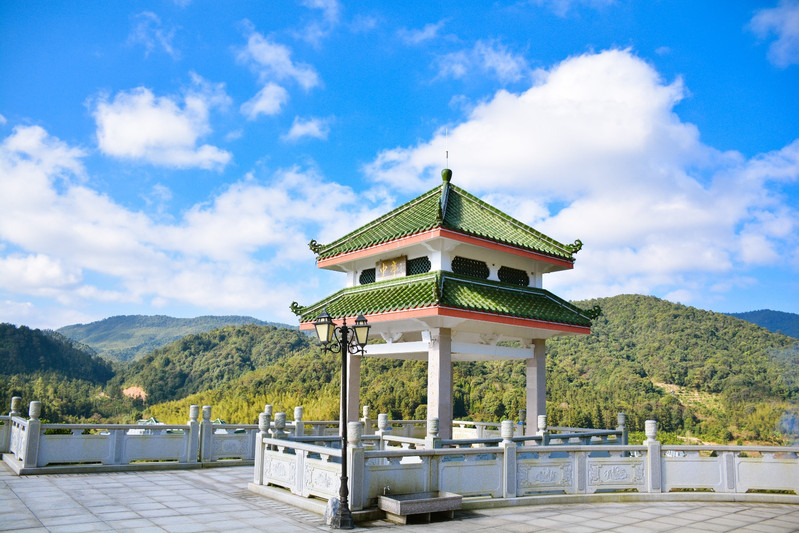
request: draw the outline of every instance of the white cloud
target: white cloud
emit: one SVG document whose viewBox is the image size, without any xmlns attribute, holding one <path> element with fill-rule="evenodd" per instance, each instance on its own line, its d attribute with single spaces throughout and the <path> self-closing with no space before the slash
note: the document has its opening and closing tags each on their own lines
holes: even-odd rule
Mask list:
<svg viewBox="0 0 799 533">
<path fill-rule="evenodd" d="M 291 51 L 287 46 L 273 42 L 257 32 L 252 32 L 248 39 L 247 46 L 238 53 L 238 60 L 243 63 L 252 65 L 259 74 L 262 80 L 273 79 L 282 80 L 293 80 L 307 91 L 319 84 L 319 78 L 315 69 L 310 65 L 303 63 L 295 63 L 291 58 Z"/>
<path fill-rule="evenodd" d="M 799 64 L 799 0 L 780 0 L 778 7 L 758 10 L 750 22 L 750 28 L 759 37 L 765 39 L 775 34 L 776 40 L 769 46 L 768 59 L 776 66 L 785 68 L 793 64 Z"/>
<path fill-rule="evenodd" d="M 516 82 L 530 76 L 530 70 L 523 56 L 510 52 L 505 46 L 497 41 L 477 41 L 472 50 L 462 50 L 439 57 L 437 61 L 438 77 L 443 78 L 449 78 L 462 79 L 479 72 L 489 74 L 495 77 L 502 83 Z"/>
<path fill-rule="evenodd" d="M 783 200 L 778 187 L 799 180 L 799 140 L 780 150 L 748 159 L 735 152 L 723 153 L 701 143 L 697 127 L 680 120 L 673 110 L 685 93 L 681 79 L 665 83 L 651 66 L 628 51 L 613 50 L 570 58 L 537 76 L 536 84 L 521 94 L 499 91 L 492 98 L 474 108 L 463 123 L 448 126 L 448 145 L 454 184 L 482 196 L 512 215 L 565 243 L 580 238 L 586 244 L 572 273 L 548 277 L 547 285 L 573 299 L 630 292 L 667 294 L 680 290 L 699 293 L 711 277 L 716 285 L 747 266 L 784 261 L 799 249 L 799 212 Z M 429 140 L 413 147 L 384 150 L 363 171 L 372 178 L 416 193 L 439 183 L 439 171 L 445 147 L 444 127 Z"/>
<path fill-rule="evenodd" d="M 136 212 L 89 188 L 81 160 L 86 153 L 53 137 L 37 126 L 16 127 L 0 144 L 0 228 L 0 299 L 20 303 L 14 307 L 36 322 L 54 326 L 53 317 L 77 317 L 77 310 L 101 302 L 154 305 L 186 305 L 219 312 L 259 311 L 276 320 L 294 321 L 287 305 L 293 300 L 310 301 L 318 297 L 318 276 L 306 243 L 312 238 L 326 242 L 390 209 L 390 200 L 359 195 L 351 188 L 327 181 L 315 171 L 296 168 L 280 171 L 265 182 L 248 177 L 227 187 L 209 202 L 189 208 L 178 220 Z M 152 202 L 169 202 L 171 191 L 158 185 L 151 192 Z M 39 308 L 35 299 L 45 297 L 63 307 Z M 296 274 L 289 282 L 282 279 L 288 267 Z"/>
<path fill-rule="evenodd" d="M 398 37 L 408 44 L 415 45 L 437 38 L 440 30 L 445 24 L 446 20 L 442 20 L 436 23 L 429 23 L 420 29 L 414 29 L 400 28 L 397 32 Z"/>
<path fill-rule="evenodd" d="M 269 116 L 279 114 L 289 99 L 289 94 L 285 87 L 277 82 L 294 82 L 307 91 L 320 84 L 319 76 L 313 67 L 304 63 L 295 63 L 291 57 L 291 48 L 275 42 L 252 30 L 246 46 L 238 52 L 237 59 L 240 63 L 250 65 L 258 75 L 259 81 L 263 86 L 256 95 L 241 106 L 240 111 L 250 120 L 255 120 L 261 115 Z"/>
<path fill-rule="evenodd" d="M 537 4 L 539 6 L 545 6 L 558 16 L 565 17 L 572 9 L 572 8 L 580 5 L 584 5 L 590 8 L 599 9 L 616 3 L 616 0 L 531 0 L 531 3 Z"/>
<path fill-rule="evenodd" d="M 239 110 L 246 116 L 248 120 L 255 120 L 261 115 L 265 115 L 269 116 L 278 114 L 282 111 L 282 107 L 286 104 L 289 98 L 288 92 L 281 86 L 275 83 L 269 82 L 251 99 L 244 103 Z"/>
<path fill-rule="evenodd" d="M 295 117 L 291 128 L 287 134 L 281 137 L 285 140 L 295 141 L 305 137 L 309 137 L 324 140 L 326 140 L 329 133 L 330 128 L 328 120 L 313 117 L 308 119 L 303 119 L 299 117 Z"/>
<path fill-rule="evenodd" d="M 301 4 L 310 9 L 321 11 L 322 15 L 322 19 L 312 21 L 301 31 L 296 34 L 297 37 L 306 41 L 315 46 L 319 46 L 322 40 L 329 35 L 332 30 L 336 27 L 339 21 L 341 12 L 341 6 L 338 0 L 302 0 Z"/>
<path fill-rule="evenodd" d="M 175 59 L 179 59 L 180 55 L 179 51 L 175 49 L 172 43 L 175 35 L 175 28 L 165 29 L 160 18 L 154 13 L 146 11 L 138 14 L 134 18 L 134 25 L 128 37 L 128 43 L 142 45 L 145 49 L 145 56 L 159 48 Z"/>
<path fill-rule="evenodd" d="M 208 144 L 198 146 L 198 140 L 211 132 L 209 121 L 210 110 L 215 107 L 226 107 L 230 100 L 225 93 L 223 84 L 210 84 L 193 73 L 193 84 L 184 96 L 181 106 L 177 98 L 164 96 L 159 98 L 144 86 L 117 93 L 111 101 L 103 95 L 90 104 L 96 122 L 98 147 L 107 155 L 172 167 L 187 168 L 221 169 L 231 160 L 231 153 Z"/>
<path fill-rule="evenodd" d="M 18 293 L 39 294 L 48 294 L 53 288 L 71 287 L 81 281 L 80 271 L 76 269 L 66 269 L 60 260 L 52 258 L 43 254 L 24 255 L 16 254 L 4 258 L 0 256 L 0 287 L 13 290 Z"/>
<path fill-rule="evenodd" d="M 0 125 L 5 125 L 7 123 L 7 119 L 1 114 L 0 115 Z"/>
</svg>

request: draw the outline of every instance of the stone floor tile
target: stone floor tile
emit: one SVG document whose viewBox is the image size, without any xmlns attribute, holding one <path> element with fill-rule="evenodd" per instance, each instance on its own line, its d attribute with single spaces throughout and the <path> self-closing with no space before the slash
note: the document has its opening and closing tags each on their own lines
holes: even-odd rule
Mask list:
<svg viewBox="0 0 799 533">
<path fill-rule="evenodd" d="M 66 524 L 48 527 L 48 531 L 55 533 L 75 533 L 111 531 L 112 530 L 109 525 L 100 521 L 96 521 L 98 522 L 70 524 Z"/>
</svg>

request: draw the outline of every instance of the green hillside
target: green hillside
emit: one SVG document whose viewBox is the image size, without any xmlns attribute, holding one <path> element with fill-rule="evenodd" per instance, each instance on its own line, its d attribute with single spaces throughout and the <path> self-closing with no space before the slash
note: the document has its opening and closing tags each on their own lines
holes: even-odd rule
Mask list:
<svg viewBox="0 0 799 533">
<path fill-rule="evenodd" d="M 200 333 L 227 326 L 251 324 L 289 327 L 283 324 L 269 323 L 247 316 L 204 316 L 193 318 L 177 318 L 159 315 L 155 316 L 129 315 L 127 316 L 115 316 L 91 323 L 66 326 L 57 330 L 60 334 L 92 347 L 99 355 L 113 360 L 126 361 L 135 359 L 178 340 L 187 335 Z"/>
<path fill-rule="evenodd" d="M 309 349 L 309 337 L 295 329 L 277 328 L 272 326 L 249 325 L 229 326 L 203 333 L 186 336 L 129 364 L 107 385 L 110 392 L 115 395 L 129 387 L 140 387 L 145 394 L 147 403 L 155 403 L 181 398 L 189 394 L 218 386 L 257 368 L 265 367 L 286 356 L 295 352 Z"/>
<path fill-rule="evenodd" d="M 77 422 L 89 418 L 101 419 L 130 418 L 125 413 L 133 410 L 133 401 L 113 400 L 104 394 L 103 386 L 115 373 L 110 363 L 93 354 L 91 350 L 55 332 L 14 326 L 10 324 L 0 324 L 0 400 L 3 411 L 7 412 L 11 397 L 20 395 L 26 403 L 34 399 L 42 401 L 44 405 L 43 417 L 48 420 Z"/>
<path fill-rule="evenodd" d="M 548 341 L 547 376 L 548 415 L 551 425 L 614 427 L 618 410 L 626 412 L 630 428 L 641 431 L 645 419 L 656 418 L 662 429 L 673 434 L 697 436 L 708 441 L 781 442 L 788 438 L 779 431 L 780 421 L 796 420 L 799 397 L 799 341 L 739 319 L 643 296 L 626 295 L 576 303 L 585 308 L 600 304 L 603 310 L 589 336 L 562 337 Z M 39 361 L 38 366 L 6 366 L 22 373 L 0 377 L 0 389 L 6 402 L 12 393 L 45 402 L 52 420 L 100 419 L 133 420 L 144 410 L 164 421 L 185 423 L 190 403 L 214 405 L 214 414 L 230 422 L 254 422 L 266 402 L 290 413 L 295 405 L 304 405 L 307 419 L 336 419 L 338 410 L 339 356 L 322 353 L 315 341 L 297 330 L 244 324 L 190 335 L 112 370 L 114 377 L 80 377 L 92 355 L 73 354 L 80 363 Z M 524 404 L 525 368 L 523 362 L 455 363 L 454 368 L 453 405 L 456 418 L 491 421 L 515 417 Z M 361 402 L 396 419 L 426 417 L 426 362 L 365 358 L 362 367 Z M 32 346 L 16 353 L 37 353 Z"/>
<path fill-rule="evenodd" d="M 644 296 L 620 296 L 577 303 L 584 308 L 599 304 L 604 310 L 589 337 L 567 337 L 548 341 L 548 410 L 551 424 L 590 427 L 614 427 L 617 411 L 625 411 L 631 428 L 641 430 L 645 419 L 657 418 L 663 430 L 721 441 L 736 439 L 778 442 L 782 437 L 778 429 L 780 418 L 794 409 L 799 396 L 799 347 L 795 339 L 769 332 L 745 321 Z M 300 350 L 220 386 L 179 401 L 150 407 L 152 415 L 182 421 L 190 403 L 214 405 L 216 415 L 231 421 L 253 421 L 266 401 L 289 413 L 295 405 L 303 405 L 308 419 L 336 419 L 339 373 L 337 356 L 323 355 L 315 346 Z M 525 370 L 521 362 L 455 363 L 454 367 L 454 409 L 456 418 L 496 421 L 515 417 L 524 400 Z M 425 363 L 365 358 L 362 371 L 362 403 L 371 405 L 375 412 L 386 412 L 393 418 L 423 418 L 426 399 L 426 367 Z"/>
<path fill-rule="evenodd" d="M 783 334 L 794 338 L 799 339 L 799 314 L 768 310 L 758 310 L 749 312 L 737 313 L 730 313 L 731 316 L 754 323 L 770 331 Z"/>
</svg>

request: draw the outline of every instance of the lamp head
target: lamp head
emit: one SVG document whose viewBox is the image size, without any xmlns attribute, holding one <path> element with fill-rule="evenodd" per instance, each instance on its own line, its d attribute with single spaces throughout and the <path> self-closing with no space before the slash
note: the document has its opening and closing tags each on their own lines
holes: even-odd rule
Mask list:
<svg viewBox="0 0 799 533">
<path fill-rule="evenodd" d="M 323 345 L 327 345 L 332 341 L 335 327 L 331 317 L 324 309 L 323 311 L 317 318 L 314 323 L 315 328 L 318 338 Z"/>
<path fill-rule="evenodd" d="M 368 338 L 368 334 L 371 326 L 368 323 L 364 316 L 361 314 L 356 318 L 354 327 L 356 340 L 357 344 L 362 348 L 367 344 Z"/>
</svg>

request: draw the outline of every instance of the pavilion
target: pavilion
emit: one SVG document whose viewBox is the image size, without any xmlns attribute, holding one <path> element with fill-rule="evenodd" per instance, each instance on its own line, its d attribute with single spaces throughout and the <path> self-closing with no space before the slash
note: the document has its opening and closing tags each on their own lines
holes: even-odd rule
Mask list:
<svg viewBox="0 0 799 533">
<path fill-rule="evenodd" d="M 420 360 L 428 362 L 427 416 L 439 418 L 442 438 L 452 438 L 452 363 L 459 361 L 522 360 L 526 362 L 526 405 L 528 416 L 527 435 L 537 433 L 537 415 L 545 415 L 545 340 L 558 335 L 588 335 L 600 309 L 584 310 L 543 289 L 543 274 L 574 268 L 574 256 L 583 245 L 579 240 L 567 246 L 529 227 L 451 183 L 452 171 L 444 168 L 441 185 L 327 245 L 310 242 L 318 267 L 347 273 L 347 287 L 306 308 L 293 303 L 291 308 L 299 317 L 301 329 L 313 329 L 313 322 L 324 309 L 335 320 L 363 315 L 386 343 L 367 345 L 365 356 Z M 361 356 L 348 356 L 348 420 L 357 420 L 359 411 Z"/>
</svg>

